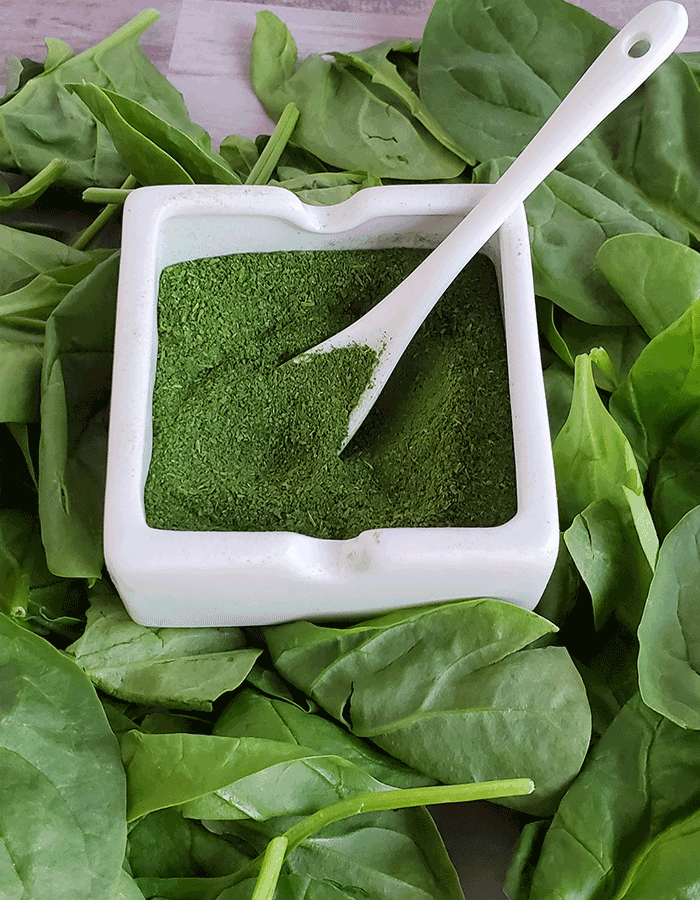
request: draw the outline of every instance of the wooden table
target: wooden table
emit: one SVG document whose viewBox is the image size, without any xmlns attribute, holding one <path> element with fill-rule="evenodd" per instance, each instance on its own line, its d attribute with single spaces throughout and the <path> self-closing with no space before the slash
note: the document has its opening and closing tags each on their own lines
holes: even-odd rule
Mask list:
<svg viewBox="0 0 700 900">
<path fill-rule="evenodd" d="M 276 4 L 242 3 L 231 0 L 163 0 L 157 7 L 163 16 L 143 36 L 141 45 L 147 55 L 183 94 L 192 118 L 210 132 L 215 146 L 230 132 L 254 137 L 272 127 L 248 85 L 249 50 L 257 9 L 272 9 L 288 24 L 299 46 L 301 58 L 311 51 L 361 49 L 389 36 L 419 38 L 433 0 L 277 0 Z M 78 53 L 106 37 L 144 8 L 143 0 L 51 0 L 3 0 L 0 10 L 0 56 L 14 55 L 40 60 L 45 57 L 44 37 L 59 37 Z M 435 815 L 463 883 L 467 900 L 503 900 L 502 882 L 520 826 L 519 816 L 504 808 L 487 803 L 449 806 L 435 810 Z M 578 4 L 619 28 L 648 3 L 643 0 L 576 0 Z M 700 0 L 685 0 L 691 26 L 680 50 L 700 50 Z"/>
</svg>

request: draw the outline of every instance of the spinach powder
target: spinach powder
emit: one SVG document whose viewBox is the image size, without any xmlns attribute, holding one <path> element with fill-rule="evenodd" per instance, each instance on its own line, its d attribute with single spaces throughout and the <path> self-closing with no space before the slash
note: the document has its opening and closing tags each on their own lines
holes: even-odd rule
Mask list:
<svg viewBox="0 0 700 900">
<path fill-rule="evenodd" d="M 162 272 L 158 305 L 158 354 L 153 399 L 153 452 L 145 489 L 146 518 L 150 527 L 179 530 L 294 531 L 324 538 L 345 539 L 371 528 L 494 526 L 511 519 L 516 509 L 515 473 L 504 332 L 495 270 L 489 259 L 480 255 L 468 265 L 422 325 L 364 424 L 339 458 L 337 450 L 346 432 L 348 415 L 370 379 L 376 355 L 366 346 L 335 351 L 310 363 L 281 365 L 351 323 L 387 294 L 428 254 L 424 249 L 396 248 L 369 250 L 284 251 L 200 259 L 170 266 Z"/>
</svg>

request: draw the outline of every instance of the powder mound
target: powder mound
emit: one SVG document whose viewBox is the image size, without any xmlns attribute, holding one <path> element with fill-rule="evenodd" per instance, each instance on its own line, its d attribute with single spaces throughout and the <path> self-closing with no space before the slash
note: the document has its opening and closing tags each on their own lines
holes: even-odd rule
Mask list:
<svg viewBox="0 0 700 900">
<path fill-rule="evenodd" d="M 324 538 L 345 539 L 372 528 L 496 526 L 510 519 L 516 511 L 515 474 L 504 332 L 495 270 L 489 260 L 480 255 L 469 264 L 431 313 L 412 342 L 368 418 L 341 456 L 336 452 L 346 432 L 348 416 L 371 376 L 376 354 L 367 347 L 346 348 L 298 365 L 287 361 L 347 326 L 390 292 L 428 253 L 422 249 L 396 248 L 386 250 L 296 251 L 232 255 L 177 264 L 162 272 L 158 311 L 159 346 L 153 400 L 153 452 L 145 490 L 146 519 L 150 527 L 180 530 L 293 531 Z"/>
</svg>

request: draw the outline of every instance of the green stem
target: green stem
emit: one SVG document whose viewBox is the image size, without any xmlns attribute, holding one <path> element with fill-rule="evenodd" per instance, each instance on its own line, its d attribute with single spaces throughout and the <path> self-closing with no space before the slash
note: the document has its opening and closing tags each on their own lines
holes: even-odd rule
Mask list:
<svg viewBox="0 0 700 900">
<path fill-rule="evenodd" d="M 0 211 L 13 211 L 25 208 L 30 205 L 41 196 L 47 188 L 51 186 L 63 173 L 69 165 L 65 159 L 57 158 L 50 161 L 43 169 L 14 192 L 0 196 Z"/>
<path fill-rule="evenodd" d="M 299 111 L 294 103 L 289 103 L 285 107 L 275 127 L 271 136 L 246 180 L 245 185 L 262 185 L 268 182 L 291 136 L 299 117 Z"/>
<path fill-rule="evenodd" d="M 290 852 L 303 841 L 326 826 L 341 820 L 361 813 L 384 810 L 401 809 L 446 803 L 493 799 L 530 794 L 534 789 L 534 783 L 528 778 L 521 778 L 478 783 L 454 785 L 443 785 L 368 793 L 336 803 L 308 816 L 287 830 L 284 835 L 288 841 Z"/>
<path fill-rule="evenodd" d="M 74 249 L 81 250 L 87 246 L 121 207 L 121 203 L 111 203 L 106 206 L 92 223 L 82 232 L 78 236 L 75 240 L 72 245 Z M 137 183 L 136 179 L 130 174 L 124 182 L 122 186 L 122 190 L 128 190 L 134 187 Z"/>
<path fill-rule="evenodd" d="M 279 877 L 281 868 L 285 860 L 288 842 L 285 836 L 279 836 L 271 839 L 263 855 L 260 872 L 252 895 L 251 900 L 272 900 Z"/>
<path fill-rule="evenodd" d="M 92 47 L 88 48 L 72 58 L 71 63 L 83 57 L 89 57 L 98 52 L 102 53 L 111 46 L 117 46 L 131 37 L 139 37 L 155 22 L 162 16 L 156 9 L 149 8 L 142 11 L 102 41 Z"/>
<path fill-rule="evenodd" d="M 120 188 L 114 188 L 92 187 L 84 190 L 82 196 L 83 201 L 101 204 L 114 204 L 119 205 L 123 204 L 130 193 L 130 189 Z"/>
<path fill-rule="evenodd" d="M 303 841 L 327 825 L 366 812 L 407 808 L 446 803 L 496 799 L 529 794 L 534 790 L 534 783 L 528 777 L 479 783 L 434 786 L 410 789 L 400 789 L 368 793 L 336 803 L 308 816 L 289 829 L 281 836 L 286 842 L 285 857 Z M 265 864 L 266 852 L 253 859 L 231 877 L 225 879 L 225 886 L 230 887 L 259 873 Z"/>
</svg>

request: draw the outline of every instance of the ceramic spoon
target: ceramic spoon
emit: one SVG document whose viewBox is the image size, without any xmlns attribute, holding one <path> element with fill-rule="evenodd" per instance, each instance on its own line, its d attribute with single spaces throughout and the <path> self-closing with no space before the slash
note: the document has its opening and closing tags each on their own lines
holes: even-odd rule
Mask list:
<svg viewBox="0 0 700 900">
<path fill-rule="evenodd" d="M 416 269 L 383 300 L 350 326 L 296 358 L 294 362 L 308 362 L 313 355 L 355 345 L 369 346 L 377 351 L 378 359 L 371 381 L 350 415 L 345 447 L 365 419 L 411 339 L 439 299 L 459 273 L 513 212 L 577 145 L 664 62 L 679 44 L 687 29 L 688 19 L 685 8 L 678 3 L 662 0 L 651 5 L 638 14 L 618 33 L 584 74 L 531 141 L 484 197 L 463 220 Z"/>
</svg>

